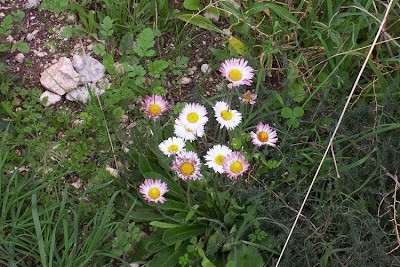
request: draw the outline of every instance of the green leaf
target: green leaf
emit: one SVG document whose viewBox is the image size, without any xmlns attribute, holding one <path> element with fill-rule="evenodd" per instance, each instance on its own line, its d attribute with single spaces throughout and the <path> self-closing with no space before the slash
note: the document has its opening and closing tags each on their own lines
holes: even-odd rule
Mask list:
<svg viewBox="0 0 400 267">
<path fill-rule="evenodd" d="M 262 12 L 266 9 L 269 9 L 284 20 L 300 26 L 297 20 L 291 13 L 289 10 L 281 6 L 272 3 L 262 2 L 260 3 L 254 3 L 246 13 L 248 15 L 252 15 L 257 13 Z"/>
<path fill-rule="evenodd" d="M 189 10 L 199 10 L 203 8 L 204 7 L 200 4 L 199 0 L 185 0 L 183 4 L 184 8 L 188 9 Z"/>
<path fill-rule="evenodd" d="M 114 71 L 114 61 L 113 57 L 109 54 L 105 54 L 103 58 L 103 64 L 109 73 L 113 73 Z"/>
<path fill-rule="evenodd" d="M 30 49 L 29 45 L 21 40 L 18 40 L 12 47 L 13 50 L 16 50 L 22 53 L 29 53 Z"/>
<path fill-rule="evenodd" d="M 149 223 L 151 224 L 150 225 L 160 228 L 165 229 L 169 229 L 179 227 L 182 225 L 176 224 L 167 223 L 158 221 L 153 221 Z"/>
<path fill-rule="evenodd" d="M 175 246 L 170 246 L 162 250 L 154 256 L 152 260 L 150 261 L 148 266 L 151 267 L 169 267 L 176 266 L 179 262 L 179 257 L 183 256 L 186 251 L 186 247 L 187 246 L 183 245 L 177 250 L 175 250 Z"/>
<path fill-rule="evenodd" d="M 127 55 L 132 53 L 133 49 L 133 35 L 131 32 L 127 32 L 122 38 L 120 44 L 120 51 L 123 55 Z"/>
<path fill-rule="evenodd" d="M 153 76 L 157 74 L 159 74 L 169 66 L 169 62 L 162 60 L 155 60 L 155 61 L 150 63 L 148 67 L 149 73 L 149 74 Z"/>
<path fill-rule="evenodd" d="M 122 116 L 124 112 L 122 108 L 120 107 L 117 108 L 113 110 L 113 115 L 116 119 L 120 119 Z"/>
<path fill-rule="evenodd" d="M 136 45 L 137 43 L 138 48 L 142 49 L 144 52 L 151 48 L 155 46 L 154 35 L 153 30 L 149 28 L 145 28 L 138 36 L 136 40 Z M 136 47 L 135 52 L 137 49 Z"/>
<path fill-rule="evenodd" d="M 290 118 L 287 122 L 287 124 L 289 127 L 296 128 L 300 125 L 300 124 L 299 120 L 294 117 Z"/>
<path fill-rule="evenodd" d="M 179 241 L 183 241 L 195 236 L 201 235 L 205 232 L 206 228 L 204 225 L 189 225 L 191 226 L 176 227 L 178 228 L 169 229 L 164 232 L 163 237 L 162 239 L 164 243 L 168 245 L 172 245 Z"/>
<path fill-rule="evenodd" d="M 293 114 L 292 115 L 292 110 L 293 109 L 289 108 L 286 107 L 282 109 L 281 114 L 283 117 L 289 119 L 287 118 L 292 118 Z"/>
<path fill-rule="evenodd" d="M 164 210 L 184 211 L 186 211 L 186 207 L 184 203 L 177 201 L 169 199 L 164 203 L 162 204 L 158 204 L 159 207 Z"/>
<path fill-rule="evenodd" d="M 112 19 L 108 16 L 106 16 L 103 20 L 103 21 L 101 25 L 102 28 L 106 31 L 108 31 L 112 29 L 113 27 L 113 23 Z"/>
<path fill-rule="evenodd" d="M 265 264 L 260 254 L 257 249 L 251 246 L 241 245 L 238 249 L 234 250 L 233 250 L 229 253 L 227 261 L 229 262 L 233 261 L 237 260 L 235 266 L 238 267 L 259 266 L 264 266 Z M 235 251 L 236 253 L 238 255 L 235 255 Z"/>
<path fill-rule="evenodd" d="M 162 220 L 166 218 L 160 214 L 158 214 L 154 212 L 133 212 L 131 216 L 134 221 L 149 221 Z"/>
<path fill-rule="evenodd" d="M 190 211 L 188 213 L 185 219 L 185 222 L 188 222 L 193 216 L 195 212 L 199 207 L 199 205 L 194 205 Z"/>
<path fill-rule="evenodd" d="M 139 169 L 141 174 L 144 175 L 147 173 L 152 172 L 152 169 L 148 160 L 145 156 L 141 155 L 139 155 Z"/>
<path fill-rule="evenodd" d="M 193 14 L 181 14 L 183 15 L 179 15 L 178 18 L 184 21 L 192 24 L 203 29 L 204 29 L 216 32 L 227 35 L 223 31 L 219 29 L 216 25 L 206 18 L 202 16 Z"/>
<path fill-rule="evenodd" d="M 299 107 L 295 107 L 293 110 L 293 113 L 294 117 L 299 118 L 303 116 L 304 115 L 304 111 L 302 107 L 301 106 L 297 106 Z"/>
<path fill-rule="evenodd" d="M 299 102 L 303 101 L 306 95 L 305 91 L 303 86 L 295 82 L 291 87 L 289 91 L 289 94 L 292 98 L 293 96 L 294 101 Z"/>
</svg>

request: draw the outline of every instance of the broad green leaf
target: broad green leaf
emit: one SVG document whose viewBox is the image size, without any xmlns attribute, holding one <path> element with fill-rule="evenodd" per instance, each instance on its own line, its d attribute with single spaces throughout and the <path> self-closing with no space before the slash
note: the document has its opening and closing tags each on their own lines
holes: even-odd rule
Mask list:
<svg viewBox="0 0 400 267">
<path fill-rule="evenodd" d="M 129 32 L 123 36 L 120 43 L 120 52 L 124 55 L 131 54 L 131 53 L 133 50 L 133 34 L 130 32 Z"/>
<path fill-rule="evenodd" d="M 206 18 L 202 16 L 193 14 L 181 14 L 183 15 L 179 15 L 178 18 L 184 21 L 192 24 L 198 27 L 208 30 L 214 31 L 226 35 L 223 31 L 219 29 L 216 25 Z"/>
<path fill-rule="evenodd" d="M 232 261 L 237 260 L 235 266 L 239 267 L 258 266 L 264 266 L 265 264 L 260 254 L 257 249 L 251 246 L 241 245 L 237 250 L 233 250 L 229 253 L 228 258 L 228 262 Z M 236 258 L 235 256 L 235 252 L 237 253 Z"/>
<path fill-rule="evenodd" d="M 199 10 L 203 8 L 204 7 L 200 4 L 199 0 L 185 0 L 183 4 L 185 9 L 192 10 Z"/>
<path fill-rule="evenodd" d="M 289 119 L 287 118 L 292 118 L 293 114 L 292 113 L 292 109 L 286 107 L 282 109 L 281 114 L 283 117 Z"/>
<path fill-rule="evenodd" d="M 188 222 L 193 216 L 195 212 L 199 207 L 199 205 L 194 205 L 190 211 L 188 213 L 185 219 L 185 222 Z"/>
<path fill-rule="evenodd" d="M 114 61 L 113 57 L 109 54 L 105 54 L 103 58 L 103 64 L 109 73 L 113 73 L 114 71 Z"/>
<path fill-rule="evenodd" d="M 155 74 L 159 74 L 169 66 L 169 62 L 168 61 L 160 60 L 156 60 L 152 62 L 151 62 L 148 67 L 149 73 L 150 75 L 154 76 Z"/>
<path fill-rule="evenodd" d="M 154 226 L 159 228 L 168 229 L 179 227 L 182 225 L 176 224 L 167 223 L 158 221 L 153 221 L 149 223 L 151 224 L 150 225 Z"/>
<path fill-rule="evenodd" d="M 304 111 L 302 107 L 301 106 L 297 106 L 299 107 L 295 107 L 293 110 L 293 114 L 295 118 L 296 117 L 298 118 L 303 116 L 304 115 Z"/>
<path fill-rule="evenodd" d="M 142 175 L 145 175 L 147 173 L 152 172 L 152 169 L 147 158 L 145 156 L 141 155 L 139 157 L 139 169 Z"/>
<path fill-rule="evenodd" d="M 146 28 L 139 34 L 136 40 L 136 42 L 137 46 L 145 51 L 155 46 L 154 35 L 153 30 L 149 28 Z"/>
<path fill-rule="evenodd" d="M 179 262 L 179 257 L 180 257 L 186 253 L 186 247 L 185 245 L 181 245 L 179 249 L 175 251 L 175 246 L 170 246 L 162 250 L 154 256 L 152 260 L 150 261 L 148 266 L 151 267 L 169 267 L 176 266 Z"/>
<path fill-rule="evenodd" d="M 186 207 L 184 203 L 177 201 L 169 199 L 164 203 L 162 204 L 158 204 L 159 207 L 164 210 L 169 210 L 182 211 L 186 211 Z"/>
<path fill-rule="evenodd" d="M 154 212 L 133 212 L 131 216 L 134 221 L 149 221 L 162 220 L 166 218 L 160 214 L 158 214 Z"/>
<path fill-rule="evenodd" d="M 28 53 L 30 52 L 30 48 L 29 45 L 21 40 L 19 40 L 13 45 L 12 49 L 15 50 L 16 50 L 23 53 Z"/>
<path fill-rule="evenodd" d="M 283 19 L 294 24 L 299 25 L 297 19 L 293 16 L 289 10 L 283 7 L 282 6 L 267 2 L 260 2 L 258 3 L 254 3 L 246 13 L 248 15 L 252 15 L 257 13 L 262 12 L 266 9 L 269 9 L 277 15 Z"/>
<path fill-rule="evenodd" d="M 204 225 L 191 225 L 189 226 L 184 226 L 166 230 L 163 235 L 163 241 L 165 244 L 172 245 L 179 241 L 183 241 L 202 234 L 205 232 L 206 228 Z"/>
</svg>

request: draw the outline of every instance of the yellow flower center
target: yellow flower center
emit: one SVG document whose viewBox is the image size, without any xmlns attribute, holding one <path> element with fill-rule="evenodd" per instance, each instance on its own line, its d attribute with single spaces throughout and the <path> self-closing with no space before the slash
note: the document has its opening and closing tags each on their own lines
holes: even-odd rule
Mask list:
<svg viewBox="0 0 400 267">
<path fill-rule="evenodd" d="M 199 115 L 193 112 L 191 113 L 189 113 L 187 117 L 188 121 L 192 123 L 194 123 L 198 121 L 199 119 Z"/>
<path fill-rule="evenodd" d="M 148 194 L 150 198 L 154 199 L 158 199 L 160 197 L 161 193 L 159 189 L 157 188 L 153 188 L 149 190 Z"/>
<path fill-rule="evenodd" d="M 176 144 L 172 144 L 174 145 L 169 146 L 167 150 L 168 150 L 169 153 L 177 152 L 178 150 L 178 146 Z"/>
<path fill-rule="evenodd" d="M 257 134 L 257 139 L 258 137 L 259 141 L 264 142 L 268 141 L 269 137 L 267 133 L 265 132 L 260 132 Z"/>
<path fill-rule="evenodd" d="M 162 110 L 163 109 L 159 106 L 161 105 L 155 104 L 151 104 L 148 108 L 148 112 L 154 116 L 156 116 L 160 114 Z"/>
<path fill-rule="evenodd" d="M 223 165 L 223 163 L 224 155 L 217 155 L 219 156 L 215 157 L 215 163 L 219 165 Z"/>
<path fill-rule="evenodd" d="M 239 81 L 242 77 L 242 72 L 238 69 L 231 69 L 233 70 L 229 71 L 229 74 L 228 74 L 231 80 L 235 81 Z"/>
<path fill-rule="evenodd" d="M 231 120 L 233 116 L 233 113 L 226 110 L 225 110 L 221 112 L 221 117 L 225 120 Z"/>
<path fill-rule="evenodd" d="M 253 99 L 252 98 L 251 94 L 244 94 L 244 99 L 246 103 L 251 103 L 249 102 Z"/>
<path fill-rule="evenodd" d="M 237 161 L 235 162 L 233 162 L 230 167 L 230 169 L 233 173 L 237 174 L 241 172 L 243 169 L 243 167 L 242 163 L 241 163 Z"/>
<path fill-rule="evenodd" d="M 192 163 L 188 162 L 183 163 L 180 167 L 180 171 L 183 175 L 188 176 L 192 175 L 194 173 L 195 169 Z"/>
</svg>

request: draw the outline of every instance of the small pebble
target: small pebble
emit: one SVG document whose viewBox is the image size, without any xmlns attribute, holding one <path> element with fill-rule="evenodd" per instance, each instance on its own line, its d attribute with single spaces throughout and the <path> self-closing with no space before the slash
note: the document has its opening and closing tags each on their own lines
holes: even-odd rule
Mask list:
<svg viewBox="0 0 400 267">
<path fill-rule="evenodd" d="M 211 71 L 211 70 L 208 64 L 204 64 L 201 66 L 201 70 L 203 73 L 207 73 Z"/>
<path fill-rule="evenodd" d="M 40 52 L 36 53 L 37 58 L 38 57 L 42 57 L 47 56 L 47 53 L 45 52 Z"/>
<path fill-rule="evenodd" d="M 191 82 L 191 78 L 185 77 L 184 77 L 180 80 L 180 84 L 189 84 Z"/>
<path fill-rule="evenodd" d="M 23 53 L 19 53 L 15 56 L 15 60 L 19 63 L 23 63 L 24 61 L 25 56 L 24 55 Z"/>
<path fill-rule="evenodd" d="M 10 34 L 9 37 L 8 35 L 6 39 L 7 41 L 7 42 L 11 43 L 14 39 Z"/>
</svg>

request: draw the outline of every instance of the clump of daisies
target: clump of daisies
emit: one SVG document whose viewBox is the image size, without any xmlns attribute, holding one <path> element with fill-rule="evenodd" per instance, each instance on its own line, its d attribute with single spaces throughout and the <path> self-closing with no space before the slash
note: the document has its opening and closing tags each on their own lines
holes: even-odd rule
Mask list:
<svg viewBox="0 0 400 267">
<path fill-rule="evenodd" d="M 165 156 L 170 158 L 171 169 L 175 174 L 177 179 L 188 182 L 203 179 L 202 168 L 203 164 L 201 158 L 196 152 L 185 149 L 195 144 L 188 145 L 188 142 L 193 142 L 199 138 L 206 137 L 206 127 L 209 120 L 207 108 L 199 103 L 186 103 L 174 121 L 174 135 L 159 143 L 158 147 Z M 247 173 L 250 168 L 250 164 L 243 151 L 233 151 L 229 146 L 229 144 L 215 144 L 204 154 L 205 166 L 219 177 L 219 175 L 224 175 L 232 180 L 236 180 Z M 248 65 L 247 61 L 243 59 L 229 59 L 221 64 L 220 71 L 223 76 L 229 83 L 229 88 L 245 85 L 251 85 L 254 74 L 254 69 Z M 241 124 L 243 117 L 241 112 L 231 107 L 232 98 L 227 95 L 226 101 L 217 101 L 213 106 L 215 120 L 218 124 L 220 131 L 234 131 Z M 154 179 L 146 179 L 139 190 L 145 200 L 156 203 L 163 203 L 167 200 L 164 196 L 168 191 L 167 184 L 154 176 Z M 255 149 L 264 146 L 275 147 L 278 141 L 277 132 L 267 124 L 260 122 L 254 131 L 249 132 Z M 168 111 L 168 102 L 162 97 L 155 94 L 146 98 L 143 102 L 143 112 L 151 119 L 155 121 Z M 248 90 L 238 98 L 242 102 L 251 105 L 255 104 L 257 96 L 253 91 Z"/>
</svg>

